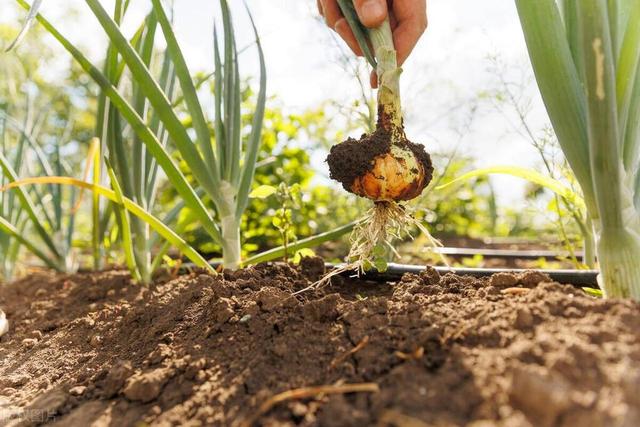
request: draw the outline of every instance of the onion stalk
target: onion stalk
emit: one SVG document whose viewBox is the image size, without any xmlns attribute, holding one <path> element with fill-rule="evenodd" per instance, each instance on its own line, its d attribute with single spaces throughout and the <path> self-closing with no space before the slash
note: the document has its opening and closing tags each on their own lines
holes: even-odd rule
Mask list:
<svg viewBox="0 0 640 427">
<path fill-rule="evenodd" d="M 390 241 L 394 237 L 399 238 L 409 235 L 409 229 L 416 227 L 427 236 L 432 245 L 438 245 L 421 223 L 412 216 L 411 210 L 399 203 L 419 197 L 432 179 L 433 169 L 430 157 L 422 145 L 416 144 L 407 139 L 404 129 L 399 82 L 402 71 L 398 64 L 390 23 L 388 17 L 379 27 L 367 30 L 360 23 L 350 0 L 338 0 L 343 12 L 369 62 L 375 66 L 379 87 L 377 95 L 378 115 L 375 131 L 369 135 L 365 134 L 358 140 L 350 138 L 332 148 L 327 159 L 331 177 L 342 184 L 345 190 L 373 201 L 375 205 L 355 227 L 351 235 L 351 248 L 346 265 L 324 277 L 320 283 L 328 283 L 329 278 L 346 270 L 355 270 L 360 273 L 373 266 L 382 271 L 387 262 L 379 262 L 379 248 L 386 246 L 394 251 Z M 368 41 L 370 41 L 375 59 L 371 54 Z"/>
<path fill-rule="evenodd" d="M 640 300 L 640 193 L 640 25 L 640 3 L 636 0 L 622 0 L 614 2 L 602 0 L 515 0 L 530 56 L 540 91 L 559 142 L 582 190 L 588 214 L 592 219 L 596 244 L 597 257 L 600 267 L 599 283 L 606 297 L 627 297 Z"/>
<path fill-rule="evenodd" d="M 395 202 L 414 199 L 419 196 L 431 180 L 433 171 L 431 160 L 423 146 L 409 141 L 404 133 L 400 94 L 399 80 L 402 70 L 398 67 L 391 29 L 388 17 L 380 27 L 368 30 L 377 61 L 376 71 L 379 83 L 378 98 L 378 119 L 375 132 L 370 135 L 363 135 L 360 140 L 349 139 L 333 147 L 327 159 L 329 165 L 331 177 L 340 182 L 346 190 L 377 202 Z"/>
</svg>

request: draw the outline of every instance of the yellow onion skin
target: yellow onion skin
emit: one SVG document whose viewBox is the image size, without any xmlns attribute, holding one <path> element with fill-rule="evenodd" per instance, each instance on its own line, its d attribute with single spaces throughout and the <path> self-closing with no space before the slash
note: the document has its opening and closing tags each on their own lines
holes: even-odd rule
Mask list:
<svg viewBox="0 0 640 427">
<path fill-rule="evenodd" d="M 393 144 L 388 152 L 374 158 L 371 170 L 355 179 L 350 189 L 355 194 L 376 201 L 404 201 L 413 199 L 419 196 L 428 183 L 427 172 L 412 150 L 408 148 Z"/>
</svg>

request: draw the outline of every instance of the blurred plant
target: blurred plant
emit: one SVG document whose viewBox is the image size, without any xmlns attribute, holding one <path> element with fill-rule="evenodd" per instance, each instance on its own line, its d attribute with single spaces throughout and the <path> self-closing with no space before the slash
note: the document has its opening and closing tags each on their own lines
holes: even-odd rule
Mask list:
<svg viewBox="0 0 640 427">
<path fill-rule="evenodd" d="M 259 40 L 256 35 L 260 64 L 260 87 L 254 118 L 247 144 L 242 143 L 240 88 L 237 52 L 229 8 L 226 0 L 220 0 L 223 25 L 224 51 L 220 50 L 219 36 L 214 32 L 215 88 L 215 118 L 214 123 L 216 142 L 214 147 L 209 123 L 205 117 L 190 74 L 168 18 L 160 0 L 153 0 L 153 9 L 146 24 L 130 42 L 120 31 L 118 23 L 126 10 L 128 2 L 117 1 L 113 19 L 97 0 L 87 0 L 86 2 L 109 38 L 113 54 L 108 57 L 109 72 L 106 76 L 88 61 L 81 52 L 60 34 L 50 23 L 40 16 L 36 18 L 74 57 L 98 84 L 122 117 L 153 156 L 153 162 L 138 162 L 136 166 L 146 165 L 139 179 L 146 180 L 153 175 L 149 166 L 157 162 L 213 240 L 222 245 L 225 264 L 231 268 L 237 267 L 240 259 L 239 221 L 246 206 L 253 177 L 261 131 L 266 91 L 265 65 Z M 137 42 L 136 36 L 146 30 L 155 31 L 156 20 L 162 30 L 168 53 L 195 131 L 195 140 L 187 131 L 159 81 L 155 79 L 134 46 L 141 47 L 143 54 L 152 48 L 153 36 Z M 146 123 L 139 113 L 147 101 L 193 174 L 198 183 L 215 205 L 218 222 L 214 221 L 193 188 L 178 169 L 163 145 L 154 132 L 153 122 Z M 138 105 L 131 105 L 112 83 L 112 78 L 127 69 L 139 89 L 134 95 L 134 102 L 140 101 Z M 114 163 L 122 178 L 129 170 L 123 160 L 126 156 L 118 155 Z M 137 246 L 124 250 L 135 254 L 136 267 L 140 269 L 139 254 L 147 252 L 147 248 Z M 128 185 L 125 181 L 124 191 L 142 192 L 138 185 Z M 116 140 L 111 151 L 124 151 L 124 145 Z M 25 9 L 30 8 L 23 0 L 17 0 Z M 117 115 L 112 119 L 108 123 L 117 123 Z M 117 125 L 113 137 L 119 138 Z M 95 228 L 98 225 L 94 208 Z"/>
<path fill-rule="evenodd" d="M 605 296 L 640 299 L 640 271 L 637 260 L 640 255 L 640 164 L 640 41 L 640 2 L 628 0 L 615 1 L 597 0 L 567 0 L 560 2 L 553 0 L 517 0 L 516 4 L 531 61 L 541 94 L 558 140 L 580 186 L 596 239 L 596 249 L 600 271 L 598 280 Z"/>
<path fill-rule="evenodd" d="M 60 271 L 72 271 L 77 267 L 75 253 L 72 249 L 76 220 L 74 215 L 63 214 L 76 208 L 77 190 L 73 189 L 65 191 L 58 187 L 52 186 L 43 191 L 36 187 L 19 188 L 14 192 L 0 192 L 0 214 L 3 224 L 0 228 L 0 253 L 3 257 L 2 275 L 6 281 L 12 277 L 22 245 L 50 267 Z M 0 104 L 0 165 L 2 172 L 0 176 L 0 187 L 5 187 L 27 175 L 51 176 L 55 174 L 73 175 L 74 167 L 66 161 L 62 153 L 75 143 L 69 140 L 73 122 L 65 122 L 65 127 L 58 131 L 57 127 L 49 124 L 47 110 L 34 111 L 34 105 L 30 102 L 26 103 L 21 122 L 9 112 L 22 109 L 11 102 Z M 44 251 L 38 249 L 39 245 L 46 247 Z M 40 141 L 48 141 L 42 145 Z"/>
<path fill-rule="evenodd" d="M 483 93 L 481 97 L 489 101 L 495 110 L 500 113 L 516 134 L 525 139 L 534 147 L 540 157 L 544 169 L 549 177 L 562 183 L 572 189 L 575 194 L 580 194 L 579 186 L 560 148 L 557 138 L 549 124 L 539 131 L 534 129 L 530 119 L 533 101 L 529 91 L 534 86 L 534 78 L 528 66 L 515 66 L 506 64 L 498 54 L 488 56 L 488 72 L 496 79 L 497 87 Z M 591 225 L 583 205 L 575 205 L 575 197 L 564 197 L 552 192 L 552 198 L 547 204 L 547 210 L 555 214 L 552 220 L 556 227 L 555 231 L 560 235 L 563 245 L 575 267 L 579 268 L 585 265 L 593 269 L 595 261 L 593 233 Z M 581 236 L 585 251 L 582 264 L 578 261 L 575 248 L 576 232 Z M 533 183 L 526 196 L 536 199 L 543 194 L 536 190 L 544 188 Z M 516 78 L 509 78 L 510 75 L 519 76 Z"/>
<path fill-rule="evenodd" d="M 272 224 L 280 232 L 282 244 L 285 252 L 284 261 L 287 262 L 289 255 L 288 249 L 290 240 L 293 241 L 297 240 L 292 219 L 292 211 L 301 209 L 302 199 L 300 185 L 296 183 L 289 187 L 286 183 L 281 183 L 276 190 L 274 194 L 280 207 L 276 211 L 272 219 Z"/>
<path fill-rule="evenodd" d="M 292 217 L 294 212 L 302 208 L 302 195 L 300 185 L 296 183 L 290 186 L 283 182 L 276 187 L 265 185 L 259 186 L 250 193 L 250 198 L 261 199 L 265 199 L 271 196 L 274 196 L 279 206 L 272 217 L 272 225 L 279 231 L 284 252 L 283 258 L 285 262 L 288 262 L 289 254 L 289 242 L 297 240 Z"/>
<path fill-rule="evenodd" d="M 331 187 L 322 184 L 314 169 L 315 157 L 322 158 L 322 153 L 317 150 L 335 138 L 329 119 L 323 108 L 307 110 L 300 113 L 287 113 L 275 97 L 271 97 L 266 109 L 262 136 L 254 181 L 257 189 L 263 186 L 277 188 L 282 182 L 290 186 L 299 184 L 302 202 L 300 208 L 292 211 L 292 232 L 301 240 L 325 230 L 331 230 L 355 220 L 358 214 L 358 202 Z M 280 206 L 274 197 L 251 199 L 241 221 L 243 257 L 270 249 L 281 239 L 280 232 L 273 226 L 272 218 Z M 214 256 L 221 254 L 221 247 L 210 239 L 196 223 L 187 224 L 184 233 L 185 239 L 204 253 Z M 256 95 L 250 90 L 250 86 L 244 83 L 242 93 L 244 115 L 242 119 L 243 126 L 252 122 Z M 165 210 L 179 202 L 179 195 L 168 185 L 160 191 L 159 209 Z M 187 165 L 181 162 L 182 171 L 190 182 L 194 180 Z M 210 200 L 203 200 L 207 206 L 211 206 Z M 296 254 L 294 249 L 289 254 Z"/>
</svg>

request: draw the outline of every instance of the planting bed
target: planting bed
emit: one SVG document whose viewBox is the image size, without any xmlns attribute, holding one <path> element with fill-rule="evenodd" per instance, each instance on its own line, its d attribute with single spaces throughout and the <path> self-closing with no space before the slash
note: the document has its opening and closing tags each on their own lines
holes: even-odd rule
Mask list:
<svg viewBox="0 0 640 427">
<path fill-rule="evenodd" d="M 124 270 L 66 276 L 40 272 L 3 288 L 0 303 L 11 321 L 11 331 L 0 340 L 0 410 L 5 424 L 38 424 L 47 416 L 50 423 L 67 426 L 190 425 L 238 426 L 260 412 L 259 408 L 275 394 L 302 387 L 330 385 L 327 394 L 288 400 L 263 409 L 254 425 L 389 426 L 640 426 L 640 304 L 591 298 L 571 286 L 554 283 L 538 273 L 504 274 L 483 280 L 449 275 L 441 277 L 432 269 L 418 275 L 405 275 L 398 284 L 369 283 L 336 278 L 332 287 L 291 296 L 321 275 L 322 261 L 307 259 L 301 269 L 280 265 L 266 265 L 216 277 L 195 273 L 173 279 L 164 276 L 148 289 L 131 284 Z M 368 383 L 360 393 L 339 394 L 342 385 Z"/>
</svg>

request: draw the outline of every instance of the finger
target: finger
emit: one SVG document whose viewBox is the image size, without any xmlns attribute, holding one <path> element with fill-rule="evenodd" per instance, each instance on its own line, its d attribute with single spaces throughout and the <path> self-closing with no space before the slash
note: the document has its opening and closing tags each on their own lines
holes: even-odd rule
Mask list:
<svg viewBox="0 0 640 427">
<path fill-rule="evenodd" d="M 378 87 L 378 79 L 377 74 L 375 70 L 372 70 L 371 74 L 370 75 L 370 81 L 371 87 L 375 89 L 376 88 Z"/>
<path fill-rule="evenodd" d="M 358 56 L 363 56 L 362 51 L 348 23 L 345 18 L 340 18 L 336 23 L 334 29 L 347 44 L 352 51 Z"/>
<path fill-rule="evenodd" d="M 402 65 L 409 55 L 426 29 L 428 24 L 427 17 L 426 0 L 395 0 L 393 4 L 393 13 L 398 22 L 397 26 L 393 32 L 395 47 L 397 51 L 399 65 Z"/>
<path fill-rule="evenodd" d="M 372 28 L 380 26 L 386 17 L 388 13 L 387 3 L 386 0 L 354 0 L 354 5 L 359 18 L 363 25 L 369 28 Z"/>
<path fill-rule="evenodd" d="M 339 7 L 336 0 L 320 0 L 322 4 L 322 8 L 324 12 L 325 21 L 330 28 L 335 29 L 335 24 L 336 26 L 337 21 L 343 17 Z"/>
<path fill-rule="evenodd" d="M 393 30 L 398 26 L 398 22 L 394 14 L 392 12 L 389 16 L 389 22 L 392 30 Z"/>
<path fill-rule="evenodd" d="M 317 5 L 318 11 L 321 16 L 324 16 L 324 13 L 321 1 L 319 0 L 317 0 Z"/>
</svg>

